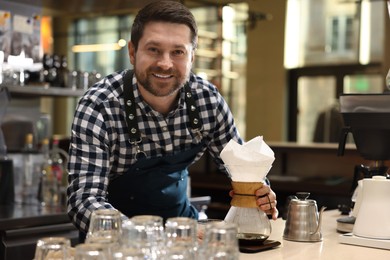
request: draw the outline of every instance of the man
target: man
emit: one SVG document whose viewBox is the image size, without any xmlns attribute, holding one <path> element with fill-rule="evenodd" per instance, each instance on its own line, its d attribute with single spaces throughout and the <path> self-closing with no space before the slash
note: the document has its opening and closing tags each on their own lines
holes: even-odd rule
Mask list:
<svg viewBox="0 0 390 260">
<path fill-rule="evenodd" d="M 73 123 L 70 150 L 68 200 L 68 213 L 75 225 L 83 232 L 87 231 L 91 212 L 98 208 L 116 208 L 128 217 L 141 214 L 161 215 L 164 219 L 175 216 L 182 216 L 197 218 L 198 212 L 190 204 L 186 195 L 188 166 L 197 161 L 206 150 L 212 155 L 221 170 L 225 170 L 219 154 L 230 139 L 243 142 L 237 130 L 230 110 L 215 86 L 191 73 L 197 41 L 197 26 L 193 16 L 187 8 L 178 2 L 170 1 L 156 1 L 140 10 L 134 21 L 128 46 L 130 60 L 134 67 L 134 71 L 127 70 L 111 74 L 91 87 L 79 102 Z M 257 202 L 263 210 L 276 219 L 278 214 L 275 193 L 265 185 L 256 192 Z"/>
</svg>

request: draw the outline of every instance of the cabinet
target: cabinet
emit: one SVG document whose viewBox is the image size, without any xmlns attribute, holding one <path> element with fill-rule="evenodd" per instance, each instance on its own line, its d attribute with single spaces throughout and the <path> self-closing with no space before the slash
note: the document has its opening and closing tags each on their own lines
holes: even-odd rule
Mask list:
<svg viewBox="0 0 390 260">
<path fill-rule="evenodd" d="M 53 236 L 63 236 L 71 239 L 72 245 L 78 244 L 78 231 L 69 220 L 65 208 L 46 208 L 36 205 L 24 205 L 14 204 L 12 205 L 0 205 L 0 259 L 33 259 L 37 240 L 42 237 Z M 29 117 L 39 115 L 42 111 L 42 106 L 44 111 L 52 112 L 48 104 L 57 102 L 60 99 L 76 98 L 82 95 L 85 90 L 76 90 L 54 87 L 47 87 L 29 85 L 25 86 L 6 86 L 9 91 L 11 96 L 11 100 L 7 109 L 7 115 L 8 119 L 29 118 L 32 122 L 36 119 Z M 16 127 L 13 134 L 18 130 L 20 134 L 25 129 L 19 129 Z M 24 141 L 23 134 L 21 134 L 20 143 L 22 146 Z M 14 170 L 17 166 L 18 165 L 14 165 Z M 44 108 L 45 104 L 48 108 Z"/>
<path fill-rule="evenodd" d="M 23 146 L 23 141 L 27 130 L 31 132 L 31 128 L 34 129 L 35 143 L 39 143 L 45 136 L 51 138 L 53 134 L 64 136 L 69 136 L 72 118 L 78 97 L 82 96 L 85 90 L 81 89 L 62 88 L 53 86 L 47 87 L 36 85 L 17 86 L 15 85 L 4 85 L 9 90 L 11 98 L 5 115 L 4 122 L 16 123 L 16 126 L 12 126 L 14 130 L 8 131 L 9 138 L 4 128 L 4 133 L 6 137 L 6 141 L 10 151 L 16 150 Z M 23 129 L 18 126 L 23 125 L 29 125 L 29 129 Z M 17 126 L 19 122 L 23 123 Z"/>
<path fill-rule="evenodd" d="M 25 85 L 27 86 L 7 86 L 9 91 L 11 95 L 11 97 L 35 98 L 44 97 L 77 97 L 81 96 L 84 92 L 84 90 L 78 89 L 65 88 L 55 87 L 46 87 L 30 85 Z"/>
</svg>

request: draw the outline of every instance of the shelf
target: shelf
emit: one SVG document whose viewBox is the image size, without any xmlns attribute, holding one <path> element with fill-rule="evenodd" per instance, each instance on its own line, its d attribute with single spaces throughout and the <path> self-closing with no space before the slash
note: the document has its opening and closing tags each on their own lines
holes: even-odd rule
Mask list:
<svg viewBox="0 0 390 260">
<path fill-rule="evenodd" d="M 79 97 L 83 95 L 85 91 L 86 90 L 79 89 L 63 88 L 57 87 L 37 86 L 31 85 L 28 85 L 24 86 L 6 86 L 10 92 L 11 96 L 15 95 L 21 97 L 19 96 L 34 97 L 41 97 L 45 96 L 50 97 Z"/>
<path fill-rule="evenodd" d="M 222 56 L 218 51 L 203 49 L 198 49 L 195 54 L 197 56 L 213 59 L 220 58 L 222 58 Z"/>
<path fill-rule="evenodd" d="M 239 78 L 239 74 L 236 72 L 230 71 L 226 71 L 222 73 L 220 70 L 209 69 L 195 68 L 194 70 L 196 74 L 201 73 L 205 73 L 207 76 L 212 78 L 217 77 L 222 77 L 234 80 Z"/>
</svg>

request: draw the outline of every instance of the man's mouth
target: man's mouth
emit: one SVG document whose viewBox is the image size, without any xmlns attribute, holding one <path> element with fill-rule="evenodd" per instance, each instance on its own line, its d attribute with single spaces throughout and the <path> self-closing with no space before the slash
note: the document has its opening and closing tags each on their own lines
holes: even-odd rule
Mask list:
<svg viewBox="0 0 390 260">
<path fill-rule="evenodd" d="M 169 75 L 159 74 L 153 73 L 153 74 L 155 77 L 165 79 L 173 77 L 171 76 L 173 75 Z"/>
</svg>

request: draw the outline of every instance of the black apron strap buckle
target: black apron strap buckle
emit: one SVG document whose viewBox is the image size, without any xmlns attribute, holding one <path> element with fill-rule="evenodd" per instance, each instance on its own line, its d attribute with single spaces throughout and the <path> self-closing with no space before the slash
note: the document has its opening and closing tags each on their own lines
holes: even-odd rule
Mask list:
<svg viewBox="0 0 390 260">
<path fill-rule="evenodd" d="M 187 82 L 184 87 L 185 91 L 185 98 L 186 104 L 188 108 L 188 114 L 190 122 L 192 132 L 197 134 L 201 136 L 202 122 L 201 120 L 199 111 L 195 103 L 195 101 L 192 95 L 191 89 L 188 82 Z"/>
</svg>

